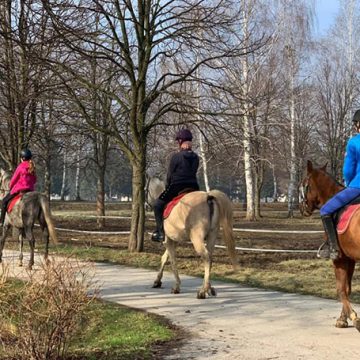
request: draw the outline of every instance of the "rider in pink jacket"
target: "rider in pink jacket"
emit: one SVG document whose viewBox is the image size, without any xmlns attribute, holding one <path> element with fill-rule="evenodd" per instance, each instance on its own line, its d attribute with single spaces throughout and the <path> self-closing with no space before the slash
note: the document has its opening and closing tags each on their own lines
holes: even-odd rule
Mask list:
<svg viewBox="0 0 360 360">
<path fill-rule="evenodd" d="M 12 177 L 9 184 L 10 188 L 10 194 L 16 194 L 20 192 L 29 191 L 34 191 L 36 182 L 36 176 L 34 172 L 31 173 L 29 170 L 30 164 L 28 160 L 24 160 L 19 164 Z"/>
<path fill-rule="evenodd" d="M 10 192 L 3 198 L 1 211 L 0 224 L 4 223 L 5 216 L 8 205 L 11 199 L 13 199 L 18 193 L 25 192 L 34 191 L 37 178 L 36 179 L 35 166 L 32 160 L 32 152 L 28 149 L 23 149 L 20 154 L 21 158 L 21 162 L 16 169 L 10 181 L 9 188 L 10 186 Z"/>
</svg>

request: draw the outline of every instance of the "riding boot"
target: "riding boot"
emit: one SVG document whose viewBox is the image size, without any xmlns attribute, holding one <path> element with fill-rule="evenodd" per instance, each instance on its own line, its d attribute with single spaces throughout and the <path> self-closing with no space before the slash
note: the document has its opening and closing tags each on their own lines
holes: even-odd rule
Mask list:
<svg viewBox="0 0 360 360">
<path fill-rule="evenodd" d="M 8 194 L 3 198 L 2 202 L 0 218 L 0 225 L 2 226 L 4 223 L 5 218 L 7 209 L 7 207 L 9 200 L 12 197 L 10 196 L 12 195 Z"/>
<path fill-rule="evenodd" d="M 318 251 L 317 256 L 321 258 L 329 258 L 335 261 L 339 256 L 339 249 L 337 235 L 336 227 L 333 220 L 332 215 L 326 215 L 321 217 L 324 229 L 327 236 L 327 240 L 321 245 Z"/>
<path fill-rule="evenodd" d="M 155 200 L 154 208 L 154 212 L 156 224 L 156 231 L 153 233 L 151 238 L 153 241 L 160 242 L 164 241 L 165 235 L 164 237 L 163 220 L 163 213 L 166 202 L 160 199 Z"/>
</svg>

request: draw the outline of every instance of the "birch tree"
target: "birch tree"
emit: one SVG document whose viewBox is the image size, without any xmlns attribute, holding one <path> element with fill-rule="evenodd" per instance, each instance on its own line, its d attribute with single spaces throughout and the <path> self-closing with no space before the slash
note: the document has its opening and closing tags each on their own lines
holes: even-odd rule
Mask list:
<svg viewBox="0 0 360 360">
<path fill-rule="evenodd" d="M 310 40 L 313 15 L 313 5 L 311 1 L 304 0 L 296 2 L 288 0 L 280 0 L 277 9 L 279 15 L 278 18 L 278 27 L 279 41 L 283 43 L 283 47 L 284 63 L 286 71 L 285 77 L 287 86 L 287 104 L 286 109 L 289 122 L 289 154 L 290 152 L 289 161 L 288 204 L 288 217 L 293 217 L 297 197 L 296 190 L 297 192 L 298 157 L 296 151 L 296 129 L 298 129 L 296 115 L 296 101 L 295 94 L 298 83 L 300 71 L 305 52 Z"/>
</svg>

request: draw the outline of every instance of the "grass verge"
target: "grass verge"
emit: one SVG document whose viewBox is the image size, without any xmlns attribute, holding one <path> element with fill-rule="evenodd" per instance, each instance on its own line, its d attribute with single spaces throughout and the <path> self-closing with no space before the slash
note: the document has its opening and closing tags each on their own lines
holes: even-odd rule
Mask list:
<svg viewBox="0 0 360 360">
<path fill-rule="evenodd" d="M 142 359 L 157 359 L 162 352 L 171 347 L 171 342 L 180 339 L 180 331 L 169 324 L 164 318 L 115 304 L 101 301 L 94 301 L 89 305 L 84 314 L 78 335 L 73 337 L 69 345 L 68 360 L 105 360 L 125 359 L 129 360 Z M 17 332 L 22 330 L 16 325 L 17 319 L 5 322 L 3 318 L 0 322 L 0 358 L 6 360 L 16 360 Z M 13 301 L 15 296 L 20 296 L 24 283 L 18 280 L 10 279 L 0 288 L 0 300 L 3 312 L 5 306 Z"/>
</svg>

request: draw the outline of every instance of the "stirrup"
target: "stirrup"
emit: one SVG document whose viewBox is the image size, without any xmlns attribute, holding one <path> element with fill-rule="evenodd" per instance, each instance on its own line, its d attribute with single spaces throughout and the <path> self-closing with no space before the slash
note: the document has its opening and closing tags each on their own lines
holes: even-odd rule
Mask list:
<svg viewBox="0 0 360 360">
<path fill-rule="evenodd" d="M 317 252 L 317 257 L 319 258 L 323 258 L 328 259 L 335 260 L 339 258 L 339 252 L 335 249 L 330 249 L 330 245 L 329 245 L 328 241 L 324 241 L 326 242 L 322 243 Z"/>
<path fill-rule="evenodd" d="M 159 242 L 163 242 L 165 237 L 163 233 L 158 231 L 156 231 L 152 234 L 151 239 L 152 241 Z"/>
</svg>

